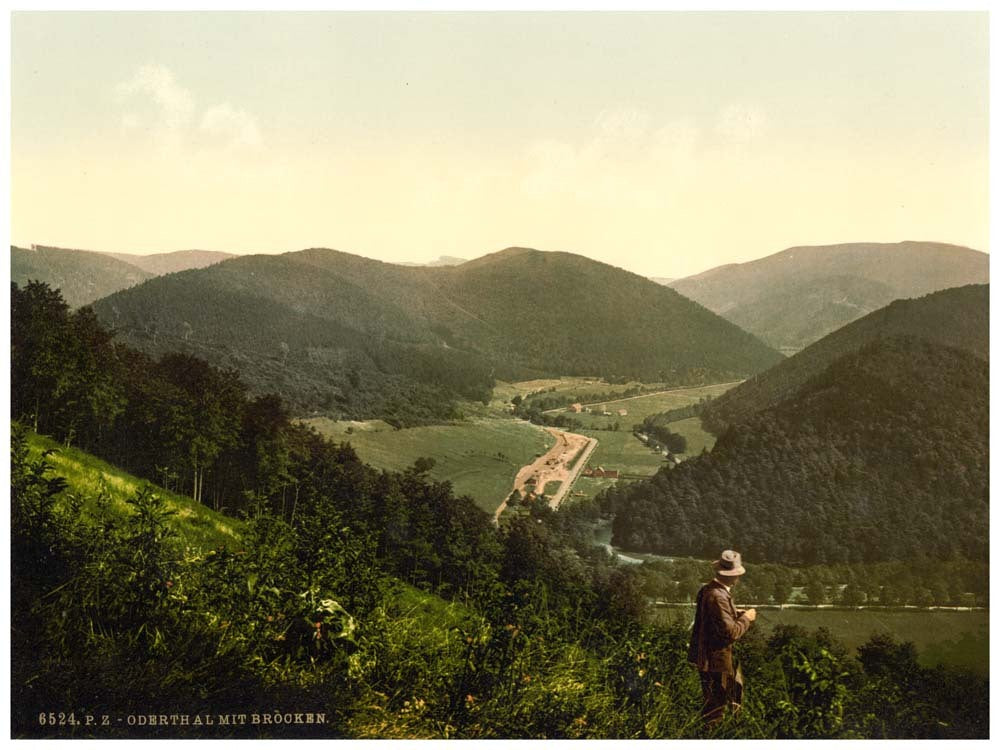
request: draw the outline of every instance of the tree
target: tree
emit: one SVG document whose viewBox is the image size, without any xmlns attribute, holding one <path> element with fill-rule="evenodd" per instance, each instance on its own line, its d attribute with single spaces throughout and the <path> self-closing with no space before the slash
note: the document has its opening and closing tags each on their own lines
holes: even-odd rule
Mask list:
<svg viewBox="0 0 1000 750">
<path fill-rule="evenodd" d="M 843 605 L 851 607 L 857 607 L 864 603 L 865 599 L 865 595 L 861 587 L 854 583 L 849 583 L 840 594 L 840 600 Z"/>
<path fill-rule="evenodd" d="M 774 584 L 772 590 L 772 595 L 776 604 L 781 605 L 787 603 L 790 599 L 793 587 L 791 577 L 785 573 L 781 573 L 775 577 Z"/>
<path fill-rule="evenodd" d="M 812 577 L 806 584 L 805 589 L 805 594 L 809 603 L 813 605 L 824 604 L 827 600 L 825 587 L 822 582 Z"/>
</svg>

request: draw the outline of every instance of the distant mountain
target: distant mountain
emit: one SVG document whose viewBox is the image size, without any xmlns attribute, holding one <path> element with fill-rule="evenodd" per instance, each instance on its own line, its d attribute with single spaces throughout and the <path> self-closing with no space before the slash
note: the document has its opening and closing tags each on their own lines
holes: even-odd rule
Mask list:
<svg viewBox="0 0 1000 750">
<path fill-rule="evenodd" d="M 669 285 L 673 283 L 676 279 L 675 278 L 657 277 L 650 277 L 649 276 L 650 280 L 662 285 Z"/>
<path fill-rule="evenodd" d="M 838 359 L 802 385 L 793 395 L 735 424 L 721 436 L 713 449 L 653 478 L 610 491 L 601 501 L 615 513 L 614 543 L 625 548 L 674 555 L 707 556 L 726 546 L 740 549 L 748 559 L 793 565 L 916 559 L 949 560 L 959 557 L 984 561 L 988 558 L 989 476 L 989 364 L 971 353 L 914 338 L 896 336 L 878 339 Z"/>
<path fill-rule="evenodd" d="M 63 298 L 71 307 L 76 308 L 91 303 L 116 291 L 130 287 L 152 277 L 151 273 L 124 261 L 95 252 L 38 246 L 28 249 L 11 246 L 11 280 L 21 286 L 32 280 L 40 281 L 61 290 Z"/>
<path fill-rule="evenodd" d="M 215 251 L 193 250 L 181 251 L 140 255 L 121 253 L 102 253 L 140 268 L 154 275 L 161 275 L 190 269 L 201 268 L 234 257 L 234 254 Z"/>
<path fill-rule="evenodd" d="M 438 267 L 459 265 L 468 261 L 466 259 L 453 256 L 442 255 L 436 260 L 424 263 L 406 262 L 397 263 L 400 265 L 411 267 Z"/>
<path fill-rule="evenodd" d="M 452 397 L 485 398 L 494 376 L 506 378 L 583 374 L 646 379 L 680 384 L 746 377 L 779 361 L 781 356 L 744 331 L 671 290 L 636 275 L 579 256 L 513 248 L 455 266 L 405 267 L 322 248 L 280 255 L 243 256 L 208 267 L 155 278 L 138 287 L 112 295 L 95 305 L 98 315 L 126 341 L 153 354 L 178 349 L 202 356 L 214 364 L 237 368 L 254 390 L 280 392 L 300 412 L 320 411 L 336 416 L 398 416 L 406 423 L 448 415 Z"/>
<path fill-rule="evenodd" d="M 728 265 L 672 282 L 670 286 L 788 354 L 798 350 L 842 326 L 897 299 L 917 296 L 942 289 L 973 283 L 989 282 L 989 257 L 985 253 L 954 245 L 925 242 L 903 242 L 894 244 L 862 243 L 823 246 L 795 247 L 752 262 Z"/>
<path fill-rule="evenodd" d="M 983 360 L 989 358 L 989 285 L 968 285 L 936 292 L 916 299 L 898 300 L 836 331 L 765 372 L 758 374 L 721 396 L 707 407 L 702 416 L 707 427 L 720 434 L 730 424 L 744 420 L 750 415 L 772 406 L 792 395 L 810 378 L 822 371 L 838 358 L 885 337 L 901 335 L 910 336 L 961 349 Z"/>
</svg>

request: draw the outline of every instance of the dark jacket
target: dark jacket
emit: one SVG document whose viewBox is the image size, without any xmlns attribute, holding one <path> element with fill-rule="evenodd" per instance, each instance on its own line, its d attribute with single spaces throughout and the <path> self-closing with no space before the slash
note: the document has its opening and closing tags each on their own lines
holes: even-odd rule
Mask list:
<svg viewBox="0 0 1000 750">
<path fill-rule="evenodd" d="M 743 614 L 737 615 L 731 596 L 723 584 L 713 580 L 702 587 L 698 593 L 694 626 L 687 659 L 702 672 L 719 672 L 733 674 L 732 643 L 744 635 L 752 623 Z"/>
</svg>

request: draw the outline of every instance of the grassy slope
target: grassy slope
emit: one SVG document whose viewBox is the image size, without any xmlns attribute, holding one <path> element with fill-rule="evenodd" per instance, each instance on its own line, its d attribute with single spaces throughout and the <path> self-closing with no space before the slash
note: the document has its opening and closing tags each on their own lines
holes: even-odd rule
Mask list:
<svg viewBox="0 0 1000 750">
<path fill-rule="evenodd" d="M 93 511 L 97 497 L 103 489 L 110 499 L 111 507 L 124 513 L 129 510 L 125 499 L 132 497 L 143 485 L 150 485 L 166 502 L 167 506 L 177 513 L 175 527 L 186 545 L 206 548 L 232 545 L 239 540 L 241 523 L 216 512 L 186 497 L 172 493 L 133 476 L 89 454 L 74 448 L 67 448 L 44 436 L 29 435 L 29 445 L 34 458 L 46 450 L 54 450 L 48 459 L 54 470 L 52 474 L 64 477 L 68 484 L 68 491 L 84 499 L 84 511 Z"/>
<path fill-rule="evenodd" d="M 320 432 L 337 441 L 349 441 L 363 461 L 379 469 L 401 470 L 411 466 L 418 457 L 432 457 L 436 463 L 430 474 L 437 481 L 451 481 L 456 495 L 468 495 L 486 512 L 492 513 L 511 492 L 517 471 L 554 444 L 553 438 L 537 427 L 519 420 L 507 419 L 483 419 L 455 424 L 428 426 L 400 430 L 358 429 L 347 435 L 345 423 L 333 423 L 328 420 L 306 420 Z"/>
</svg>

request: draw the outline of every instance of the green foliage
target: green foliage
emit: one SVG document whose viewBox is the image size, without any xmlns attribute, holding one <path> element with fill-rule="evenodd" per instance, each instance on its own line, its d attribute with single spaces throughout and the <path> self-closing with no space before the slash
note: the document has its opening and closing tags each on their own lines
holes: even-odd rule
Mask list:
<svg viewBox="0 0 1000 750">
<path fill-rule="evenodd" d="M 987 541 L 982 533 L 988 514 L 988 364 L 969 354 L 912 339 L 886 338 L 838 361 L 801 388 L 796 396 L 733 427 L 720 437 L 711 453 L 692 458 L 670 471 L 662 470 L 650 481 L 606 492 L 602 502 L 615 516 L 615 543 L 627 549 L 704 557 L 716 554 L 720 545 L 731 544 L 750 558 L 794 565 L 912 559 L 986 559 Z"/>
<path fill-rule="evenodd" d="M 703 410 L 702 418 L 709 430 L 720 436 L 729 425 L 745 421 L 753 415 L 776 405 L 793 396 L 811 379 L 819 375 L 836 361 L 884 338 L 896 336 L 912 337 L 942 345 L 960 349 L 984 360 L 989 358 L 989 286 L 983 284 L 947 289 L 916 299 L 899 299 L 834 332 L 765 372 L 757 375 L 716 399 Z"/>
<path fill-rule="evenodd" d="M 245 256 L 199 270 L 159 277 L 101 300 L 95 307 L 104 322 L 115 327 L 119 339 L 154 356 L 180 350 L 222 367 L 235 367 L 254 393 L 279 392 L 297 413 L 318 412 L 336 418 L 383 417 L 400 425 L 413 426 L 452 417 L 456 398 L 487 402 L 494 377 L 520 379 L 547 374 L 601 375 L 608 380 L 637 379 L 682 385 L 738 379 L 775 363 L 781 357 L 753 337 L 669 289 L 614 268 L 565 253 L 504 252 L 454 267 L 416 268 L 391 265 L 329 250 L 315 249 L 278 256 Z"/>
<path fill-rule="evenodd" d="M 838 659 L 825 649 L 820 649 L 817 655 L 813 658 L 792 646 L 786 646 L 781 655 L 781 661 L 786 680 L 787 697 L 777 702 L 776 709 L 781 715 L 781 725 L 784 736 L 804 738 L 823 738 L 836 736 L 843 727 L 844 710 L 848 695 L 848 687 L 844 679 L 850 674 L 841 670 Z"/>
</svg>

